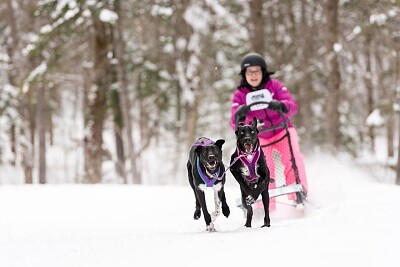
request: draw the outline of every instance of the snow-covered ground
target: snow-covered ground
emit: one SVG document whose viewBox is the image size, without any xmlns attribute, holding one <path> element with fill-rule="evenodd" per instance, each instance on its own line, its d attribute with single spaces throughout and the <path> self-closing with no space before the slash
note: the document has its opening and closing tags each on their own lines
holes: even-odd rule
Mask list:
<svg viewBox="0 0 400 267">
<path fill-rule="evenodd" d="M 194 197 L 190 186 L 82 185 L 48 185 L 42 186 L 0 185 L 0 267 L 22 267 L 157 266 L 358 266 L 400 266 L 400 256 L 398 252 L 400 236 L 400 186 L 378 183 L 368 172 L 358 169 L 351 160 L 319 154 L 306 159 L 310 191 L 309 203 L 303 211 L 284 205 L 280 199 L 276 211 L 271 214 L 271 228 L 260 228 L 263 214 L 259 213 L 254 217 L 252 230 L 243 227 L 245 221 L 242 211 L 234 206 L 240 188 L 232 181 L 228 182 L 226 191 L 231 210 L 230 218 L 220 216 L 216 222 L 217 233 L 206 232 L 203 217 L 197 221 L 192 220 L 194 209 Z M 207 193 L 209 201 L 212 193 L 210 189 Z"/>
</svg>

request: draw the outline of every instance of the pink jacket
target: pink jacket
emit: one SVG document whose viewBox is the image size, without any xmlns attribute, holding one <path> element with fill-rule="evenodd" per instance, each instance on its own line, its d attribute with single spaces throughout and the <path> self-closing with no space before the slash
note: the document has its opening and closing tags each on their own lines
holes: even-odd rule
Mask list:
<svg viewBox="0 0 400 267">
<path fill-rule="evenodd" d="M 287 118 L 288 126 L 292 127 L 293 125 L 289 118 L 296 114 L 298 111 L 298 107 L 297 103 L 292 96 L 285 86 L 279 81 L 274 79 L 271 79 L 261 88 L 269 90 L 274 100 L 280 101 L 286 105 L 288 111 L 285 115 Z M 251 124 L 253 117 L 260 119 L 265 123 L 264 127 L 268 127 L 272 125 L 276 125 L 282 123 L 282 119 L 277 111 L 269 110 L 268 108 L 262 110 L 250 111 L 247 115 L 245 123 L 247 124 Z M 235 92 L 233 96 L 232 103 L 230 123 L 231 128 L 235 131 L 235 113 L 239 106 L 246 104 L 246 95 L 251 92 L 248 88 L 244 87 L 239 87 Z M 265 138 L 270 138 L 281 132 L 284 129 L 278 129 L 273 131 L 267 132 L 260 132 L 258 137 Z"/>
</svg>

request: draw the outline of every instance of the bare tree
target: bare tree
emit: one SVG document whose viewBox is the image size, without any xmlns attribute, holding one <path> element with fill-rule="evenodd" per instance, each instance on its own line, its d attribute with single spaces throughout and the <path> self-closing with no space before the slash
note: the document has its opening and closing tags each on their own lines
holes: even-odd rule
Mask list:
<svg viewBox="0 0 400 267">
<path fill-rule="evenodd" d="M 46 144 L 47 114 L 46 110 L 47 100 L 46 90 L 43 85 L 39 87 L 38 92 L 37 115 L 38 126 L 39 144 L 39 183 L 44 184 L 46 183 Z"/>
<path fill-rule="evenodd" d="M 264 53 L 265 43 L 265 19 L 263 13 L 263 3 L 266 1 L 260 0 L 252 0 L 249 2 L 250 8 L 250 25 L 249 29 L 251 47 L 251 51 L 262 54 Z"/>
<path fill-rule="evenodd" d="M 338 57 L 335 48 L 339 41 L 339 32 L 338 9 L 339 0 L 327 0 L 325 4 L 325 12 L 327 19 L 327 23 L 326 28 L 327 28 L 325 40 L 326 40 L 326 47 L 327 51 L 326 55 L 327 63 L 327 77 L 328 93 L 325 99 L 326 110 L 325 137 L 325 141 L 329 148 L 329 149 L 333 150 L 340 145 L 340 131 L 339 110 L 338 110 L 340 98 L 340 90 L 341 78 L 339 68 Z"/>
<path fill-rule="evenodd" d="M 396 170 L 396 182 L 394 182 L 398 185 L 400 185 L 400 155 L 399 157 L 400 153 L 400 146 L 399 144 L 398 147 L 397 154 L 398 156 Z M 399 124 L 399 131 L 400 129 L 400 116 L 398 116 L 399 118 L 398 126 Z M 398 141 L 400 145 L 400 143 L 400 134 L 398 134 Z"/>
<path fill-rule="evenodd" d="M 31 2 L 23 8 L 16 11 L 11 0 L 7 0 L 8 13 L 8 19 L 11 31 L 11 36 L 10 41 L 7 47 L 10 58 L 9 83 L 17 87 L 22 85 L 25 77 L 29 72 L 32 65 L 31 58 L 27 57 L 29 61 L 25 62 L 21 52 L 23 44 L 20 38 L 20 34 L 22 30 L 22 24 L 28 29 L 33 26 L 31 14 L 27 14 L 25 9 L 30 10 L 33 5 L 35 5 L 35 1 Z M 22 153 L 22 162 L 25 178 L 25 183 L 29 184 L 33 184 L 34 148 L 35 110 L 30 101 L 33 95 L 32 90 L 28 90 L 19 96 L 18 111 L 22 120 L 22 124 L 20 130 Z M 18 20 L 21 28 L 18 28 L 17 22 Z M 12 131 L 12 134 L 17 134 L 17 131 Z M 18 17 L 16 12 L 20 13 Z M 14 4 L 21 4 L 15 2 Z"/>
<path fill-rule="evenodd" d="M 118 61 L 117 69 L 120 92 L 119 97 L 119 101 L 121 108 L 122 113 L 123 123 L 124 140 L 127 145 L 128 149 L 128 155 L 130 163 L 132 179 L 133 183 L 141 184 L 141 176 L 137 166 L 135 155 L 135 143 L 133 142 L 132 131 L 132 127 L 130 113 L 129 111 L 132 106 L 128 92 L 128 89 L 126 73 L 125 50 L 125 41 L 123 37 L 124 15 L 123 10 L 121 7 L 121 1 L 117 0 L 115 3 L 115 9 L 119 17 L 117 22 L 115 44 L 116 42 L 116 54 Z"/>
<path fill-rule="evenodd" d="M 302 78 L 299 84 L 298 102 L 300 107 L 299 112 L 299 117 L 298 121 L 300 126 L 306 129 L 306 133 L 302 137 L 303 142 L 305 149 L 310 149 L 312 145 L 312 134 L 313 116 L 311 106 L 312 108 L 312 101 L 313 89 L 311 71 L 312 73 L 312 66 L 311 61 L 313 57 L 314 41 L 313 43 L 312 32 L 313 21 L 312 16 L 314 12 L 313 7 L 305 0 L 301 0 L 301 22 L 298 28 L 297 39 L 301 41 L 299 42 L 300 56 L 300 64 L 299 68 L 302 72 Z"/>
<path fill-rule="evenodd" d="M 110 50 L 110 45 L 111 41 L 109 28 L 108 28 L 106 23 L 100 20 L 98 10 L 92 10 L 92 25 L 91 29 L 93 38 L 91 50 L 93 54 L 93 80 L 90 84 L 88 99 L 88 120 L 86 126 L 85 147 L 86 173 L 89 183 L 97 183 L 101 182 L 102 174 L 102 159 L 104 155 L 103 146 L 103 129 L 107 107 L 107 96 L 110 86 L 110 77 L 111 69 L 107 55 Z"/>
<path fill-rule="evenodd" d="M 367 96 L 367 108 L 368 114 L 372 113 L 375 107 L 374 98 L 374 93 L 372 81 L 372 71 L 371 62 L 372 58 L 371 47 L 371 42 L 372 42 L 370 33 L 368 32 L 366 35 L 365 47 L 366 73 L 365 77 L 364 77 L 366 89 L 367 91 L 366 98 Z M 374 126 L 368 126 L 368 134 L 370 141 L 371 151 L 375 151 L 375 131 Z"/>
</svg>

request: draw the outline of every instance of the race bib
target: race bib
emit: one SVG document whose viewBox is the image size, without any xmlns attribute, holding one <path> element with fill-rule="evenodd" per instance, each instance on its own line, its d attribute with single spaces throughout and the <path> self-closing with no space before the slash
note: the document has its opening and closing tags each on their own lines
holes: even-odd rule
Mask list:
<svg viewBox="0 0 400 267">
<path fill-rule="evenodd" d="M 272 96 L 270 92 L 266 89 L 261 89 L 263 90 L 259 90 L 252 92 L 248 93 L 246 96 L 246 105 L 248 106 L 256 102 L 268 102 L 272 101 Z M 258 104 L 251 106 L 250 110 L 254 111 L 255 110 L 259 110 L 264 109 L 268 107 L 268 104 L 264 103 L 260 104 Z"/>
</svg>

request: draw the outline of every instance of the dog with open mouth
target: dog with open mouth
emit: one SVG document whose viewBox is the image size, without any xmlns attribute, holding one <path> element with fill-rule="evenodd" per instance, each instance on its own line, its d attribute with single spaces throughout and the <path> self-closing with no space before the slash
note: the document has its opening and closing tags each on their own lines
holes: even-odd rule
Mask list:
<svg viewBox="0 0 400 267">
<path fill-rule="evenodd" d="M 252 205 L 261 194 L 265 214 L 263 227 L 270 227 L 269 206 L 269 195 L 268 188 L 270 180 L 270 174 L 263 151 L 260 147 L 258 136 L 257 119 L 254 118 L 251 125 L 238 125 L 235 132 L 237 139 L 237 146 L 235 151 L 231 157 L 231 166 L 230 171 L 239 184 L 241 192 L 242 204 L 246 211 L 246 227 L 251 227 L 253 212 Z"/>
<path fill-rule="evenodd" d="M 226 142 L 222 138 L 214 142 L 210 139 L 202 137 L 192 144 L 189 154 L 187 165 L 188 176 L 189 182 L 194 192 L 196 203 L 194 215 L 195 221 L 201 217 L 201 211 L 202 209 L 206 225 L 206 230 L 210 232 L 215 232 L 214 222 L 219 215 L 221 206 L 222 206 L 222 212 L 225 217 L 229 217 L 230 210 L 225 197 L 224 186 L 226 180 L 225 175 L 225 168 L 222 159 L 222 145 Z M 210 215 L 208 211 L 205 196 L 205 190 L 209 187 L 214 190 L 214 197 L 215 211 Z"/>
</svg>

